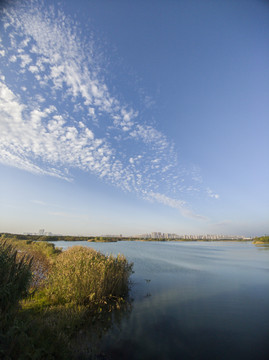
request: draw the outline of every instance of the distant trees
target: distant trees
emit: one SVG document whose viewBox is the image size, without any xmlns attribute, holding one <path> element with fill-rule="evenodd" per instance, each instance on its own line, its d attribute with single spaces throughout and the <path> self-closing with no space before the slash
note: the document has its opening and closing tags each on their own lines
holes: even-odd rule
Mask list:
<svg viewBox="0 0 269 360">
<path fill-rule="evenodd" d="M 261 237 L 257 237 L 253 238 L 253 242 L 256 243 L 254 242 L 258 243 L 257 242 L 265 243 L 269 243 L 269 236 L 263 236 Z"/>
</svg>

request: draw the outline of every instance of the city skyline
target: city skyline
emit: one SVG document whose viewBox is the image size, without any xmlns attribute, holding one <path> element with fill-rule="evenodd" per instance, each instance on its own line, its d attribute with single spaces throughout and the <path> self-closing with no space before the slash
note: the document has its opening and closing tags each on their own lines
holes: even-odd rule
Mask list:
<svg viewBox="0 0 269 360">
<path fill-rule="evenodd" d="M 267 36 L 269 29 L 269 6 L 263 2 L 240 1 L 236 2 L 158 1 L 139 2 L 125 1 L 69 1 L 61 2 L 32 0 L 19 2 L 6 2 L 1 8 L 0 29 L 0 182 L 1 192 L 0 215 L 0 232 L 22 233 L 37 229 L 48 229 L 52 233 L 89 235 L 93 234 L 118 233 L 126 236 L 147 233 L 154 229 L 173 234 L 214 234 L 258 236 L 268 232 L 269 209 L 268 118 L 269 69 L 268 65 L 269 51 Z"/>
<path fill-rule="evenodd" d="M 127 235 L 123 236 L 122 234 L 89 234 L 85 235 L 79 234 L 72 234 L 72 236 L 82 237 L 80 236 L 89 237 L 93 237 L 116 238 L 141 238 L 172 239 L 177 239 L 181 238 L 190 239 L 226 239 L 224 240 L 231 239 L 248 239 L 252 238 L 241 235 L 237 234 L 232 235 L 218 234 L 190 234 L 192 233 L 186 234 L 166 233 L 154 231 L 149 233 L 132 235 Z M 28 235 L 53 236 L 66 236 L 58 233 L 56 234 L 51 232 L 44 229 L 40 229 L 36 232 L 25 232 L 21 235 Z"/>
<path fill-rule="evenodd" d="M 158 232 L 154 231 L 154 232 L 133 235 L 111 234 L 75 234 L 70 235 L 79 238 L 90 239 L 95 238 L 99 241 L 103 239 L 111 239 L 124 240 L 128 239 L 139 240 L 144 240 L 148 239 L 150 240 L 154 239 L 165 240 L 177 240 L 181 239 L 192 240 L 228 240 L 253 240 L 254 237 L 248 237 L 241 235 L 236 234 L 232 235 L 218 234 L 184 234 L 168 233 Z M 50 241 L 53 241 L 52 237 L 55 237 L 55 242 L 60 240 L 59 236 L 64 238 L 69 235 L 55 234 L 51 232 L 44 229 L 40 229 L 36 232 L 27 232 L 16 234 L 14 235 L 39 236 L 48 236 Z"/>
</svg>

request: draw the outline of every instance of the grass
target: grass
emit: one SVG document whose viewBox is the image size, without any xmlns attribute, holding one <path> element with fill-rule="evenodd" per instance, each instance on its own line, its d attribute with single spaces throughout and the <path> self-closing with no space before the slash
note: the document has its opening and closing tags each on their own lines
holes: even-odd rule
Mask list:
<svg viewBox="0 0 269 360">
<path fill-rule="evenodd" d="M 107 257 L 100 253 L 92 249 L 79 246 L 73 246 L 58 256 L 53 268 L 48 277 L 48 281 L 46 289 L 46 294 L 48 301 L 52 304 L 64 304 L 68 303 L 80 305 L 90 305 L 97 301 L 106 301 L 112 298 L 118 298 L 126 295 L 128 291 L 128 279 L 131 272 L 131 267 L 123 256 L 119 255 L 116 257 L 111 256 Z"/>
<path fill-rule="evenodd" d="M 1 291 L 0 295 L 1 321 L 5 318 L 5 327 L 1 325 L 0 334 L 0 359 L 94 359 L 98 351 L 98 341 L 112 325 L 116 318 L 120 318 L 130 307 L 128 301 L 129 277 L 132 272 L 132 264 L 129 264 L 124 256 L 106 256 L 92 249 L 79 246 L 73 247 L 62 253 L 51 244 L 10 238 L 6 241 L 0 240 L 0 261 Z"/>
<path fill-rule="evenodd" d="M 10 317 L 16 311 L 18 303 L 23 297 L 27 296 L 27 294 L 31 279 L 31 266 L 32 260 L 28 257 L 24 256 L 18 257 L 18 252 L 9 244 L 5 242 L 0 243 L 0 309 L 1 325 L 3 325 L 6 317 Z"/>
</svg>

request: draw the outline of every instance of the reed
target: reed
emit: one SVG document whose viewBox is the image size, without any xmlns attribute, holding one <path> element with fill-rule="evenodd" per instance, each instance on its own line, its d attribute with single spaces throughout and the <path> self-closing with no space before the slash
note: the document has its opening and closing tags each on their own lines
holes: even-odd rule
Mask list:
<svg viewBox="0 0 269 360">
<path fill-rule="evenodd" d="M 17 250 L 12 247 L 13 246 L 4 242 L 0 242 L 0 313 L 1 319 L 11 314 L 18 306 L 20 300 L 27 295 L 31 280 L 31 266 L 32 260 L 26 255 L 18 258 L 18 254 Z"/>
<path fill-rule="evenodd" d="M 130 309 L 130 304 L 123 299 L 128 294 L 129 282 L 129 277 L 132 272 L 132 264 L 129 264 L 124 256 L 106 256 L 92 249 L 79 246 L 75 246 L 64 252 L 57 250 L 52 244 L 13 239 L 4 240 L 0 238 L 0 358 L 13 360 L 22 359 L 93 359 L 97 358 L 99 340 L 102 336 L 112 325 L 116 318 Z M 115 309 L 121 309 L 116 315 Z"/>
<path fill-rule="evenodd" d="M 80 246 L 74 246 L 58 256 L 49 275 L 46 290 L 46 294 L 51 304 L 61 304 L 70 303 L 80 305 L 89 305 L 115 298 L 123 297 L 128 293 L 129 277 L 132 271 L 132 264 L 129 264 L 124 256 L 120 255 L 115 257 L 111 255 L 107 257 L 99 252 L 92 249 Z"/>
</svg>

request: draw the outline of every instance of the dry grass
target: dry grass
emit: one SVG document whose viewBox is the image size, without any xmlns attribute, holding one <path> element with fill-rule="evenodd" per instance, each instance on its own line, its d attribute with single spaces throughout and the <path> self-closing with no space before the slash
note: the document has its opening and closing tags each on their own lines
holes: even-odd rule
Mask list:
<svg viewBox="0 0 269 360">
<path fill-rule="evenodd" d="M 71 303 L 81 305 L 89 305 L 92 303 L 118 297 L 123 297 L 127 294 L 129 277 L 132 271 L 132 265 L 129 264 L 124 256 L 120 255 L 116 257 L 112 256 L 107 257 L 99 252 L 92 249 L 80 246 L 74 246 L 58 256 L 57 260 L 53 266 L 48 278 L 47 289 L 47 296 L 49 301 L 53 304 L 60 304 Z"/>
</svg>

